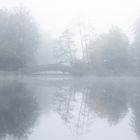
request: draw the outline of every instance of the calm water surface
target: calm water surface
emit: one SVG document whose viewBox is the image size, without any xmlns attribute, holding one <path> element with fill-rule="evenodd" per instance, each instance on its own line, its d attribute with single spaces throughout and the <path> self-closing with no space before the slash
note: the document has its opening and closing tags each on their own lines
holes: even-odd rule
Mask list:
<svg viewBox="0 0 140 140">
<path fill-rule="evenodd" d="M 125 140 L 140 140 L 140 79 L 131 77 L 128 78 L 124 77 L 119 78 L 115 77 L 111 77 L 107 78 L 103 77 L 97 78 L 98 77 L 88 78 L 54 78 L 28 77 L 1 77 L 0 80 L 0 139 L 13 140 L 20 140 L 24 139 L 31 140 L 94 140 L 92 139 L 101 140 Z"/>
</svg>

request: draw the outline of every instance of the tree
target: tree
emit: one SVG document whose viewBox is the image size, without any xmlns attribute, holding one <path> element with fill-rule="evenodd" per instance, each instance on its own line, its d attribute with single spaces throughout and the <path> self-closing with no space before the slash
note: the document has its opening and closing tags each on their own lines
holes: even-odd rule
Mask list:
<svg viewBox="0 0 140 140">
<path fill-rule="evenodd" d="M 69 30 L 71 29 L 66 29 L 61 35 L 58 40 L 56 44 L 57 47 L 55 49 L 55 56 L 56 56 L 58 61 L 60 62 L 58 63 L 64 63 L 73 64 L 75 57 L 75 52 L 76 50 L 74 46 L 73 33 Z"/>
<path fill-rule="evenodd" d="M 35 51 L 37 48 L 39 41 L 39 35 L 38 30 L 33 20 L 28 11 L 27 11 L 23 8 L 16 8 L 16 9 L 12 11 L 0 10 L 0 55 L 0 70 L 17 70 L 30 64 L 33 62 L 35 53 Z"/>
<path fill-rule="evenodd" d="M 139 40 L 140 36 L 140 16 L 136 21 L 134 27 L 134 41 L 133 42 L 130 51 L 131 49 L 130 53 L 131 52 L 132 61 L 133 67 L 135 70 L 136 71 L 138 71 L 139 73 L 140 67 L 140 38 Z"/>
<path fill-rule="evenodd" d="M 94 39 L 95 37 L 95 33 L 92 26 L 88 24 L 87 26 L 85 23 L 81 23 L 81 21 L 78 25 L 78 29 L 80 29 L 78 31 L 79 35 L 80 39 L 79 37 L 80 41 L 79 39 L 80 43 L 80 44 L 82 51 L 82 56 L 83 62 L 88 64 L 90 60 L 89 59 L 89 50 L 90 52 L 89 47 L 90 41 Z"/>
<path fill-rule="evenodd" d="M 115 73 L 125 72 L 128 68 L 128 40 L 127 36 L 123 33 L 121 31 L 119 28 L 114 28 L 110 29 L 109 33 L 103 34 L 98 37 L 95 41 L 91 42 L 91 44 L 90 46 L 92 51 L 91 52 L 90 57 L 91 61 L 94 65 L 94 67 L 96 67 L 105 72 L 105 71 Z"/>
</svg>

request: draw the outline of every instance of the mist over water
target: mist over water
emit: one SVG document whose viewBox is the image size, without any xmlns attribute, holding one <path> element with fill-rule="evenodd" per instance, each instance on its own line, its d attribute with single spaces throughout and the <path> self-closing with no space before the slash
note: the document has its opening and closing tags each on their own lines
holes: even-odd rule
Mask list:
<svg viewBox="0 0 140 140">
<path fill-rule="evenodd" d="M 124 138 L 136 140 L 139 139 L 140 133 L 140 125 L 139 118 L 140 113 L 139 108 L 140 102 L 140 98 L 139 94 L 140 90 L 139 86 L 140 80 L 139 78 L 122 78 L 112 77 L 108 78 L 102 77 L 90 78 L 79 78 L 69 79 L 55 80 L 39 79 L 35 81 L 34 78 L 21 77 L 17 78 L 8 78 L 4 80 L 1 77 L 0 84 L 0 125 L 0 135 L 1 139 L 27 139 L 31 140 L 44 139 L 50 139 L 54 140 L 59 139 L 72 139 L 70 140 L 81 139 L 83 140 L 88 139 L 96 139 L 100 140 L 107 139 L 111 139 L 119 135 L 119 139 L 124 139 Z"/>
</svg>

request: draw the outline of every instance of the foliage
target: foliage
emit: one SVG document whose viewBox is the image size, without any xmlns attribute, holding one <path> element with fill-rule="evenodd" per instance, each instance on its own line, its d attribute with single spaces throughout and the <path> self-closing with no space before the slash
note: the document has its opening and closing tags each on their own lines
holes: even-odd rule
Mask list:
<svg viewBox="0 0 140 140">
<path fill-rule="evenodd" d="M 60 63 L 65 63 L 72 64 L 74 62 L 75 56 L 75 52 L 76 50 L 74 46 L 73 33 L 69 30 L 71 29 L 66 29 L 60 36 L 57 43 L 57 47 L 55 49 L 55 55 L 57 59 L 59 62 Z"/>
<path fill-rule="evenodd" d="M 105 33 L 100 35 L 95 41 L 90 43 L 90 51 L 91 49 L 90 56 L 90 61 L 93 65 L 93 68 L 102 71 L 100 72 L 105 72 L 107 71 L 113 73 L 117 73 L 125 71 L 128 67 L 128 45 L 129 45 L 127 36 L 121 32 L 122 31 L 118 28 L 113 28 L 109 31 L 110 32 L 105 34 Z"/>
<path fill-rule="evenodd" d="M 37 28 L 33 21 L 31 16 L 30 16 L 29 12 L 22 8 L 20 9 L 19 10 L 18 8 L 13 11 L 0 10 L 0 55 L 0 69 L 3 70 L 16 70 L 18 69 L 26 66 L 32 62 L 34 58 L 35 51 L 37 48 L 39 39 L 38 41 L 38 38 L 39 36 Z"/>
</svg>

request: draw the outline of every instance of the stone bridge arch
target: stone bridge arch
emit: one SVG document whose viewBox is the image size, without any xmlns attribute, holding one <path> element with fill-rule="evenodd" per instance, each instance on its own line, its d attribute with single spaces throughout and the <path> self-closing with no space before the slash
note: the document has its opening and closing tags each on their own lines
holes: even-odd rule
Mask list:
<svg viewBox="0 0 140 140">
<path fill-rule="evenodd" d="M 76 74 L 77 73 L 76 69 L 75 69 L 72 67 L 67 65 L 61 64 L 48 64 L 44 65 L 40 65 L 29 67 L 26 68 L 22 70 L 23 73 L 32 74 L 42 72 L 51 72 L 51 71 L 55 72 L 59 72 L 72 74 Z"/>
</svg>

